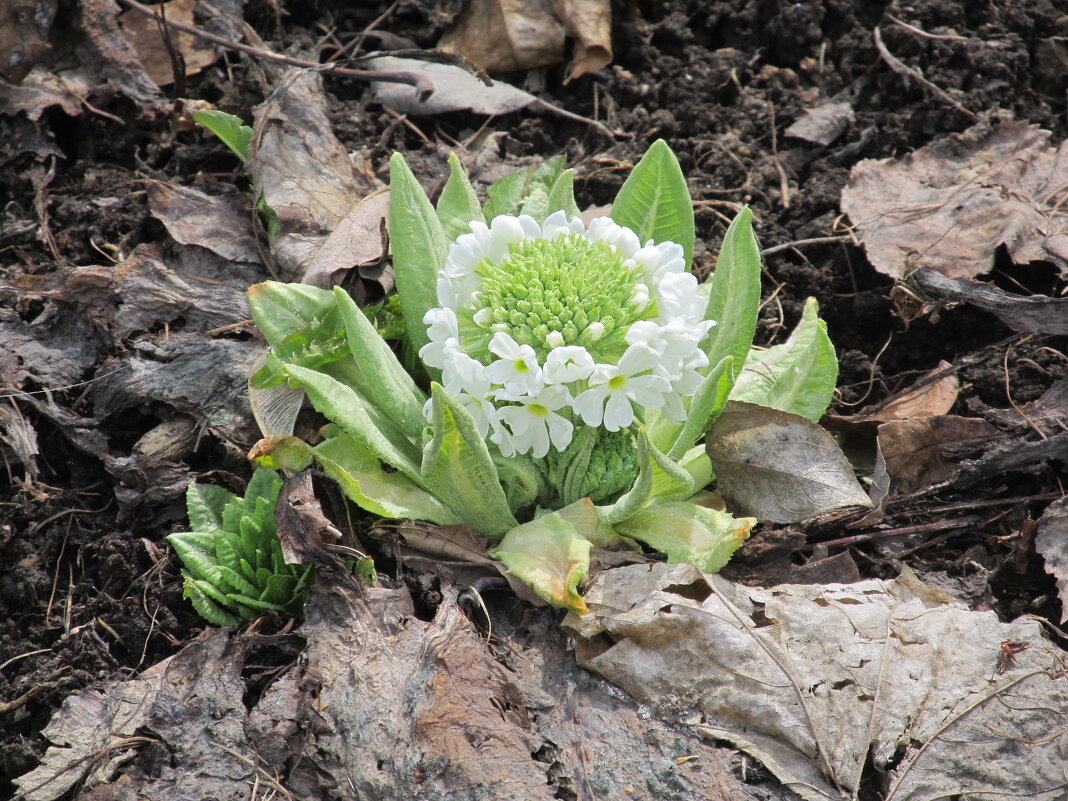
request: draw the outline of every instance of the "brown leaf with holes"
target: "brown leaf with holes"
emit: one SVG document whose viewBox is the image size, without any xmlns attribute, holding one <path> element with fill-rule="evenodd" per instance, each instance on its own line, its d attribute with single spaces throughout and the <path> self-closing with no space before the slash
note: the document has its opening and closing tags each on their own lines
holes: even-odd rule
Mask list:
<svg viewBox="0 0 1068 801">
<path fill-rule="evenodd" d="M 842 192 L 841 208 L 849 215 L 873 265 L 880 272 L 901 279 L 915 263 L 921 263 L 951 278 L 971 277 L 993 269 L 996 248 L 1004 245 L 1013 261 L 1021 264 L 1040 260 L 1054 263 L 1068 276 L 1068 211 L 1064 210 L 1068 180 L 1068 142 L 1056 148 L 1049 143 L 1050 132 L 1024 122 L 1005 122 L 993 128 L 983 122 L 964 132 L 943 138 L 901 159 L 865 160 L 854 166 L 849 183 Z"/>
</svg>

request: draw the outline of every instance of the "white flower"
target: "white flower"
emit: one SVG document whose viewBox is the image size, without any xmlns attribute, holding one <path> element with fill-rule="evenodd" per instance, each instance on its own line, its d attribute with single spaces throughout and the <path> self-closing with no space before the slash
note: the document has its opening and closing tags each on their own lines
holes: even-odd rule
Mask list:
<svg viewBox="0 0 1068 801">
<path fill-rule="evenodd" d="M 660 302 L 659 310 L 662 317 L 666 319 L 682 319 L 696 323 L 703 320 L 707 305 L 707 300 L 698 290 L 698 281 L 693 274 L 685 273 L 666 273 L 657 284 L 657 292 Z"/>
<path fill-rule="evenodd" d="M 422 322 L 428 326 L 428 335 L 431 341 L 420 349 L 419 354 L 424 363 L 432 367 L 443 368 L 448 350 L 459 350 L 459 337 L 457 317 L 451 308 L 435 308 L 427 311 Z"/>
<path fill-rule="evenodd" d="M 644 344 L 633 344 L 626 350 L 617 365 L 597 364 L 589 380 L 590 388 L 574 399 L 573 408 L 588 426 L 597 426 L 603 424 L 607 431 L 617 431 L 630 425 L 634 419 L 632 402 L 646 408 L 659 408 L 665 404 L 665 393 L 670 393 L 671 383 L 661 375 L 650 372 L 656 369 L 659 356 L 655 350 Z"/>
<path fill-rule="evenodd" d="M 503 386 L 505 392 L 514 395 L 534 395 L 541 391 L 544 382 L 534 349 L 528 345 L 520 345 L 507 333 L 499 332 L 494 334 L 488 346 L 490 351 L 501 358 L 490 364 L 486 369 L 486 377 L 492 382 Z"/>
<path fill-rule="evenodd" d="M 628 228 L 621 226 L 609 217 L 598 217 L 592 221 L 586 233 L 587 238 L 592 242 L 604 242 L 613 246 L 627 259 L 632 258 L 640 249 L 640 242 L 636 234 Z"/>
<path fill-rule="evenodd" d="M 555 411 L 570 404 L 572 398 L 566 387 L 554 385 L 545 388 L 535 395 L 518 399 L 521 405 L 504 407 L 498 410 L 499 418 L 506 423 L 511 431 L 511 443 L 517 453 L 531 452 L 533 458 L 542 458 L 548 453 L 550 442 L 558 450 L 564 450 L 571 442 L 574 425 Z"/>
<path fill-rule="evenodd" d="M 595 365 L 594 359 L 584 347 L 578 346 L 563 346 L 552 349 L 546 358 L 544 369 L 544 377 L 547 382 L 554 384 L 567 383 L 584 380 L 590 376 L 594 369 Z"/>
<path fill-rule="evenodd" d="M 551 241 L 564 234 L 580 234 L 584 232 L 584 226 L 580 218 L 574 217 L 569 220 L 562 209 L 549 215 L 541 227 L 541 238 Z"/>
</svg>

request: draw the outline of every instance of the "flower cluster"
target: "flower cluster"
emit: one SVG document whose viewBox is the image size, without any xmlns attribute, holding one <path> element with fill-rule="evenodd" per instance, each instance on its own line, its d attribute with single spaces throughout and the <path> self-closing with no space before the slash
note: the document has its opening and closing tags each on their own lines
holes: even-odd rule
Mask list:
<svg viewBox="0 0 1068 801">
<path fill-rule="evenodd" d="M 637 408 L 660 409 L 673 421 L 685 420 L 687 400 L 699 386 L 708 358 L 699 345 L 715 322 L 704 319 L 707 301 L 685 262 L 683 248 L 672 242 L 642 244 L 634 232 L 605 217 L 595 219 L 588 227 L 560 210 L 540 224 L 531 216 L 498 216 L 488 225 L 476 220 L 452 245 L 436 286 L 439 305 L 424 316 L 430 342 L 419 351 L 425 364 L 442 370 L 444 387 L 469 409 L 482 436 L 490 439 L 505 456 L 530 452 L 536 459 L 547 455 L 550 445 L 562 452 L 571 442 L 577 421 L 615 433 L 634 424 Z"/>
</svg>

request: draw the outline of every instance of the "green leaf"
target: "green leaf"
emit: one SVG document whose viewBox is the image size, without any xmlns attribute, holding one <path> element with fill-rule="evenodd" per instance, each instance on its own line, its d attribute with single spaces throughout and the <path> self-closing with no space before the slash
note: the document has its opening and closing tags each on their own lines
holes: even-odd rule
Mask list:
<svg viewBox="0 0 1068 801">
<path fill-rule="evenodd" d="M 488 188 L 489 200 L 484 210 L 485 218 L 489 223 L 497 216 L 504 214 L 515 215 L 522 213 L 530 214 L 541 223 L 545 218 L 551 192 L 564 170 L 565 160 L 561 154 L 546 160 L 539 165 L 531 165 L 504 176 Z"/>
<path fill-rule="evenodd" d="M 692 263 L 695 240 L 694 211 L 687 183 L 677 159 L 666 142 L 660 139 L 653 143 L 625 181 L 613 203 L 611 216 L 614 221 L 634 231 L 643 245 L 650 239 L 657 243 L 671 241 L 683 246 L 687 266 Z"/>
<path fill-rule="evenodd" d="M 516 524 L 484 439 L 480 436 L 469 412 L 436 382 L 432 387 L 432 418 L 433 438 L 424 448 L 421 471 L 422 483 L 466 522 L 493 543 Z"/>
<path fill-rule="evenodd" d="M 291 365 L 286 370 L 293 381 L 306 391 L 314 407 L 329 419 L 339 425 L 379 459 L 400 470 L 417 483 L 421 484 L 418 462 L 418 450 L 410 440 L 386 418 L 353 389 L 325 374 Z"/>
<path fill-rule="evenodd" d="M 191 527 L 195 531 L 208 531 L 223 527 L 222 512 L 227 503 L 236 498 L 233 494 L 221 487 L 190 483 L 186 491 L 187 509 Z"/>
<path fill-rule="evenodd" d="M 574 169 L 567 169 L 562 172 L 553 185 L 548 195 L 546 211 L 546 217 L 557 211 L 564 211 L 568 218 L 579 217 L 581 213 L 575 201 L 573 184 L 574 174 Z"/>
<path fill-rule="evenodd" d="M 221 564 L 219 568 L 221 580 L 219 584 L 220 589 L 228 593 L 234 592 L 253 595 L 257 592 L 256 587 L 239 574 L 234 570 Z"/>
<path fill-rule="evenodd" d="M 602 520 L 593 501 L 588 498 L 583 498 L 560 509 L 554 513 L 571 524 L 582 537 L 598 548 L 614 548 L 624 543 L 624 539 Z"/>
<path fill-rule="evenodd" d="M 704 319 L 716 320 L 717 324 L 709 333 L 703 346 L 711 365 L 716 365 L 726 356 L 732 356 L 735 371 L 740 370 L 750 349 L 755 332 L 760 299 L 760 285 L 761 263 L 759 248 L 752 230 L 752 211 L 746 206 L 739 213 L 728 228 L 717 259 L 715 271 L 709 281 L 712 285 Z"/>
<path fill-rule="evenodd" d="M 195 610 L 206 620 L 213 625 L 220 626 L 235 626 L 241 623 L 241 617 L 228 611 L 201 591 L 194 582 L 186 580 L 184 594 L 191 602 Z"/>
<path fill-rule="evenodd" d="M 706 573 L 715 573 L 723 567 L 748 536 L 751 529 L 757 522 L 755 518 L 735 518 L 727 512 L 713 510 L 688 502 L 670 502 L 657 504 L 641 510 L 631 517 L 616 524 L 615 528 L 621 533 L 639 540 L 666 554 L 669 562 L 694 564 Z"/>
<path fill-rule="evenodd" d="M 244 501 L 246 512 L 256 518 L 258 522 L 268 515 L 273 519 L 274 508 L 283 482 L 273 470 L 259 468 L 254 473 L 247 486 Z M 264 505 L 268 511 L 263 511 Z"/>
<path fill-rule="evenodd" d="M 451 243 L 464 233 L 470 233 L 470 221 L 484 221 L 482 209 L 475 192 L 458 158 L 453 152 L 448 159 L 450 174 L 438 199 L 436 209 L 447 242 Z"/>
<path fill-rule="evenodd" d="M 504 564 L 510 573 L 524 582 L 540 597 L 553 605 L 572 609 L 584 615 L 588 610 L 577 590 L 578 584 L 587 573 L 592 543 L 579 534 L 572 522 L 555 513 L 550 513 L 525 524 L 511 528 L 498 546 L 490 550 L 490 555 Z"/>
<path fill-rule="evenodd" d="M 169 535 L 167 539 L 181 560 L 188 574 L 194 579 L 210 582 L 217 582 L 219 578 L 218 563 L 215 552 L 215 536 L 212 532 L 204 531 L 196 532 L 182 532 Z"/>
<path fill-rule="evenodd" d="M 413 482 L 401 472 L 387 470 L 379 459 L 357 440 L 338 429 L 328 434 L 327 438 L 313 449 L 305 445 L 325 474 L 337 482 L 347 497 L 369 512 L 388 518 L 405 518 L 430 521 L 442 525 L 461 523 L 460 517 L 445 506 L 434 496 Z"/>
<path fill-rule="evenodd" d="M 376 404 L 408 437 L 417 438 L 427 422 L 422 410 L 426 397 L 416 386 L 410 375 L 402 367 L 393 352 L 345 290 L 335 286 L 334 293 L 341 318 L 345 326 L 353 362 L 363 379 L 356 387 L 367 397 L 374 398 Z"/>
<path fill-rule="evenodd" d="M 639 473 L 631 489 L 609 506 L 598 507 L 598 511 L 603 521 L 610 525 L 631 516 L 648 503 L 654 496 L 654 487 L 657 487 L 661 495 L 674 496 L 686 496 L 693 492 L 693 479 L 688 472 L 652 445 L 644 429 L 639 429 L 637 440 Z"/>
<path fill-rule="evenodd" d="M 243 124 L 242 118 L 217 110 L 195 111 L 192 116 L 196 122 L 205 127 L 219 138 L 240 158 L 243 163 L 248 161 L 249 155 L 249 146 L 254 134 L 253 128 Z"/>
<path fill-rule="evenodd" d="M 708 428 L 720 413 L 725 405 L 734 382 L 731 356 L 726 356 L 707 374 L 693 396 L 686 419 L 667 455 L 673 458 L 678 458 L 695 445 L 704 435 Z"/>
<path fill-rule="evenodd" d="M 812 297 L 806 301 L 802 318 L 786 342 L 763 351 L 752 351 L 730 394 L 730 400 L 754 403 L 807 417 L 815 423 L 820 419 L 832 400 L 837 379 L 838 365 L 834 347 L 827 334 L 825 322 L 818 318 L 818 304 Z"/>
<path fill-rule="evenodd" d="M 390 200 L 389 223 L 395 278 L 408 338 L 416 351 L 429 342 L 423 318 L 429 309 L 437 307 L 436 287 L 439 270 L 444 266 L 447 254 L 447 243 L 441 222 L 424 191 L 399 153 L 394 153 L 391 159 Z"/>
</svg>

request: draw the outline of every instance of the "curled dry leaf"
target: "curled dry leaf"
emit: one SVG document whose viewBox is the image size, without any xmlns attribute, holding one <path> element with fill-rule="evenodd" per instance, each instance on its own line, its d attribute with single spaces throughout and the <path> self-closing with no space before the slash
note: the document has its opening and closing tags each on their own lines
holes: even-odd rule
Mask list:
<svg viewBox="0 0 1068 801">
<path fill-rule="evenodd" d="M 553 66 L 564 59 L 565 34 L 575 40 L 574 51 L 565 82 L 601 68 L 612 61 L 610 0 L 469 0 L 439 43 L 440 49 L 463 56 L 489 73 L 506 73 Z"/>
<path fill-rule="evenodd" d="M 927 376 L 920 378 L 913 387 L 895 395 L 871 410 L 864 410 L 853 417 L 855 421 L 887 422 L 915 418 L 934 417 L 947 414 L 956 402 L 959 391 L 959 381 L 955 373 L 949 373 L 933 381 Z M 942 373 L 951 365 L 943 360 L 932 374 Z"/>
<path fill-rule="evenodd" d="M 901 159 L 865 160 L 855 166 L 841 197 L 841 208 L 849 215 L 873 265 L 882 273 L 901 279 L 916 260 L 951 278 L 976 276 L 993 268 L 996 249 L 1003 244 L 1016 264 L 1039 260 L 1052 262 L 1068 275 L 1068 211 L 1063 210 L 1063 190 L 1068 180 L 1068 142 L 1056 149 L 1048 143 L 1049 132 L 1025 123 L 1005 122 L 992 129 L 985 123 L 935 142 Z"/>
<path fill-rule="evenodd" d="M 247 196 L 235 195 L 211 196 L 197 190 L 160 181 L 149 181 L 147 187 L 149 202 L 153 215 L 162 222 L 172 237 L 181 244 L 205 247 L 226 259 L 233 261 L 260 263 L 260 256 L 252 226 L 252 214 Z"/>
<path fill-rule="evenodd" d="M 818 425 L 802 416 L 755 404 L 730 401 L 708 432 L 706 444 L 716 475 L 716 488 L 735 512 L 776 523 L 798 522 L 828 511 L 847 506 L 869 506 L 870 502 L 854 475 L 851 465 L 833 438 Z"/>
<path fill-rule="evenodd" d="M 55 16 L 58 4 L 57 0 L 12 0 L 0 6 L 0 78 L 12 84 L 19 84 L 33 68 L 49 51 L 48 34 Z"/>
<path fill-rule="evenodd" d="M 894 581 L 869 580 L 850 585 L 789 585 L 762 589 L 735 585 L 718 576 L 704 575 L 690 565 L 630 566 L 600 573 L 586 596 L 591 612 L 584 616 L 569 615 L 564 624 L 575 633 L 578 660 L 672 722 L 682 722 L 710 738 L 727 741 L 759 759 L 777 778 L 807 801 L 854 800 L 864 783 L 888 801 L 917 801 L 961 795 L 974 799 L 1025 798 L 1047 801 L 1063 798 L 1068 677 L 1063 668 L 1064 653 L 1051 646 L 1037 621 L 999 622 L 994 612 L 974 612 L 948 602 L 910 575 Z M 1002 658 L 1004 642 L 1022 643 L 1013 661 Z"/>
<path fill-rule="evenodd" d="M 1039 520 L 1038 532 L 1035 538 L 1035 548 L 1044 560 L 1045 570 L 1055 578 L 1062 609 L 1061 624 L 1068 622 L 1068 498 L 1062 498 L 1049 505 Z"/>
<path fill-rule="evenodd" d="M 956 474 L 958 467 L 944 454 L 949 447 L 965 447 L 976 448 L 998 436 L 998 430 L 984 420 L 950 415 L 934 417 L 891 421 L 881 425 L 878 431 L 878 448 L 891 484 L 898 492 L 907 493 L 948 480 Z"/>
</svg>

